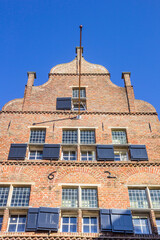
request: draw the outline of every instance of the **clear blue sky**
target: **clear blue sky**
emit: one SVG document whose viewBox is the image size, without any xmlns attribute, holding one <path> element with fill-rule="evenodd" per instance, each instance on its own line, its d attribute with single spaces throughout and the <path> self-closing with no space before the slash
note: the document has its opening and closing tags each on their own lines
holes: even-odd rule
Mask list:
<svg viewBox="0 0 160 240">
<path fill-rule="evenodd" d="M 131 79 L 134 89 L 136 98 L 150 102 L 156 109 L 160 116 L 160 16 L 160 0 L 0 0 L 0 76 L 1 80 L 0 95 L 0 109 L 7 102 L 15 98 L 22 98 L 24 94 L 24 89 L 27 82 L 27 71 L 34 71 L 38 74 L 34 85 L 40 85 L 48 80 L 48 74 L 51 68 L 57 64 L 71 61 L 75 56 L 75 48 L 79 43 L 79 25 L 83 24 L 83 37 L 82 44 L 84 48 L 84 56 L 87 61 L 105 66 L 111 74 L 111 80 L 116 84 L 120 86 L 124 86 L 121 74 L 124 70 L 131 72 Z"/>
</svg>

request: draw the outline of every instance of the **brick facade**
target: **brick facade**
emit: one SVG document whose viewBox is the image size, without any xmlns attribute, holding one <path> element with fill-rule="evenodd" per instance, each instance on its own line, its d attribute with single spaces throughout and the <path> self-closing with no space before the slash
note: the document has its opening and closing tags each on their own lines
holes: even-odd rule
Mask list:
<svg viewBox="0 0 160 240">
<path fill-rule="evenodd" d="M 24 98 L 12 100 L 3 107 L 0 116 L 0 156 L 1 174 L 0 187 L 10 186 L 10 198 L 12 198 L 12 191 L 16 186 L 21 187 L 29 186 L 31 189 L 30 193 L 29 206 L 11 206 L 9 202 L 5 205 L 0 207 L 0 214 L 3 218 L 1 232 L 2 239 L 42 239 L 46 238 L 55 239 L 92 239 L 96 238 L 117 239 L 160 239 L 158 232 L 156 219 L 160 219 L 160 206 L 155 208 L 149 205 L 144 209 L 131 207 L 129 196 L 128 189 L 134 189 L 141 190 L 145 189 L 147 197 L 150 196 L 150 190 L 160 190 L 160 126 L 157 114 L 155 108 L 150 104 L 144 101 L 135 99 L 133 87 L 130 80 L 130 73 L 126 72 L 121 75 L 124 80 L 124 87 L 119 87 L 111 82 L 109 71 L 102 66 L 89 63 L 82 58 L 82 65 L 81 88 L 84 88 L 86 92 L 86 98 L 82 100 L 86 103 L 86 110 L 81 112 L 81 118 L 77 119 L 77 111 L 71 110 L 56 110 L 56 98 L 72 97 L 72 93 L 73 89 L 78 87 L 78 70 L 79 49 L 77 49 L 77 56 L 72 62 L 65 64 L 61 64 L 51 69 L 49 76 L 49 80 L 44 84 L 40 86 L 33 86 L 36 74 L 32 72 L 28 72 L 28 82 L 25 89 Z M 26 215 L 29 207 L 34 208 L 44 207 L 55 208 L 60 208 L 58 231 L 49 233 L 45 231 L 21 232 L 8 232 L 8 224 L 10 215 Z M 100 230 L 100 209 L 131 209 L 133 216 L 138 216 L 149 219 L 150 234 L 120 233 L 110 231 L 104 232 Z M 84 188 L 97 189 L 97 197 L 98 203 L 96 208 L 84 208 L 80 206 L 74 209 L 62 207 L 62 188 L 73 188 L 80 189 Z M 125 144 L 114 144 L 114 151 L 123 151 L 127 152 L 127 161 L 97 161 L 96 148 L 97 145 L 112 145 L 112 130 L 118 130 L 126 133 L 127 140 Z M 46 130 L 45 144 L 60 144 L 60 157 L 56 160 L 28 159 L 32 151 L 43 151 L 43 144 L 32 144 L 29 142 L 31 130 L 42 130 Z M 78 140 L 82 130 L 95 131 L 95 143 L 91 144 L 80 144 L 79 140 L 74 144 L 64 144 L 62 141 L 63 130 L 74 130 L 78 131 Z M 11 144 L 27 144 L 26 156 L 24 160 L 8 159 Z M 148 156 L 148 160 L 131 161 L 130 145 L 145 145 Z M 60 219 L 64 216 L 73 216 L 77 217 L 77 232 L 61 232 L 62 224 Z M 98 229 L 97 233 L 84 233 L 82 220 L 84 216 L 97 217 L 98 221 Z M 82 153 L 87 151 L 95 153 L 95 161 L 81 161 Z M 73 161 L 62 160 L 65 151 L 67 152 L 72 151 L 76 152 L 77 159 Z M 54 176 L 53 179 L 47 178 L 52 172 Z M 155 201 L 160 202 L 160 195 Z M 73 102 L 78 99 L 72 99 Z"/>
</svg>

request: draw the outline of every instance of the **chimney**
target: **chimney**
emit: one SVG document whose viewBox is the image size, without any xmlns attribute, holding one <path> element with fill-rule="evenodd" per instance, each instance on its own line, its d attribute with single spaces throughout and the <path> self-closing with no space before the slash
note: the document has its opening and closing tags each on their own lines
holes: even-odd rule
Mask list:
<svg viewBox="0 0 160 240">
<path fill-rule="evenodd" d="M 30 87 L 32 87 L 34 83 L 34 79 L 36 79 L 36 72 L 27 72 L 28 78 L 27 86 Z"/>
<path fill-rule="evenodd" d="M 128 104 L 128 108 L 129 112 L 135 112 L 135 106 L 134 99 L 135 99 L 134 95 L 133 86 L 132 87 L 130 77 L 131 73 L 129 72 L 122 72 L 122 79 L 124 79 L 124 81 L 126 92 L 127 100 Z"/>
<path fill-rule="evenodd" d="M 27 72 L 28 78 L 27 85 L 25 86 L 24 99 L 23 103 L 22 110 L 25 111 L 27 110 L 29 105 L 30 105 L 30 99 L 32 92 L 32 87 L 34 83 L 34 79 L 36 79 L 36 72 Z"/>
</svg>

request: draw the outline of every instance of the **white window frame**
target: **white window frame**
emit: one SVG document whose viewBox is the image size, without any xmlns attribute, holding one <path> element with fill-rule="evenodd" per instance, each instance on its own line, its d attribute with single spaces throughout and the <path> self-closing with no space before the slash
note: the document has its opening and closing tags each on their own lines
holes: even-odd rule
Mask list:
<svg viewBox="0 0 160 240">
<path fill-rule="evenodd" d="M 77 149 L 73 149 L 67 148 L 66 149 L 64 148 L 62 149 L 61 160 L 66 161 L 77 161 Z M 69 152 L 69 160 L 65 160 L 63 156 L 64 156 L 64 152 Z M 71 160 L 70 157 L 70 152 L 75 152 L 75 157 L 76 159 L 75 160 Z"/>
<path fill-rule="evenodd" d="M 31 185 L 27 184 L 28 185 L 24 184 L 26 185 L 20 184 L 22 185 L 12 184 L 9 184 L 5 185 L 0 185 L 0 187 L 8 187 L 9 189 L 8 197 L 6 205 L 1 207 L 1 208 L 6 207 L 17 208 L 15 209 L 20 208 L 28 208 L 29 206 L 29 202 L 27 206 L 11 206 L 11 204 L 13 193 L 13 189 L 17 187 L 28 188 L 30 188 L 30 194 L 31 192 Z M 30 202 L 30 197 L 29 200 Z"/>
<path fill-rule="evenodd" d="M 154 208 L 152 202 L 150 194 L 150 190 L 160 190 L 160 186 L 154 186 L 156 187 L 150 186 L 138 186 L 140 187 L 136 186 L 128 186 L 128 190 L 130 189 L 135 190 L 133 189 L 138 190 L 145 190 L 147 202 L 148 203 L 148 207 L 146 208 L 139 208 L 129 207 L 132 209 L 138 209 L 136 210 L 140 209 L 138 210 L 147 209 L 151 209 L 155 210 L 159 209 L 160 211 L 160 207 L 158 208 Z M 129 195 L 129 192 L 128 193 Z"/>
<path fill-rule="evenodd" d="M 7 230 L 8 233 L 9 231 L 8 232 L 9 228 L 11 216 L 16 215 L 14 216 L 18 216 L 18 222 L 16 224 L 16 231 L 14 232 L 17 232 L 17 230 L 19 223 L 19 216 L 24 215 L 26 216 L 26 220 L 25 225 L 26 227 L 27 218 L 27 214 L 25 213 L 16 214 L 18 213 L 14 213 L 10 214 L 8 221 Z M 25 232 L 25 231 L 26 230 L 22 231 Z M 12 226 L 12 223 L 11 224 Z"/>
<path fill-rule="evenodd" d="M 78 189 L 78 194 L 77 192 L 78 196 L 77 201 L 78 201 L 77 203 L 77 207 L 69 207 L 70 208 L 75 209 L 75 208 L 90 209 L 97 209 L 98 207 L 98 190 L 96 186 L 95 187 L 91 186 L 93 187 L 89 186 L 84 186 L 86 187 L 73 185 L 71 186 L 72 185 L 68 186 L 70 185 L 66 186 L 63 186 L 62 189 L 63 192 L 63 189 L 70 189 L 68 188 L 72 189 L 74 188 Z M 85 189 L 83 188 L 88 189 L 96 189 L 97 193 L 97 206 L 95 207 L 82 207 L 82 189 Z M 63 208 L 67 208 L 67 207 L 63 206 L 61 207 Z M 62 205 L 62 203 L 60 204 Z"/>
<path fill-rule="evenodd" d="M 114 149 L 114 160 L 117 161 L 119 160 L 115 160 L 115 154 L 118 153 L 120 154 L 118 154 L 120 157 L 120 161 L 128 161 L 129 160 L 128 151 L 127 149 Z M 123 159 L 122 155 L 123 157 L 122 153 L 126 153 L 126 160 L 123 160 Z"/>
<path fill-rule="evenodd" d="M 31 128 L 30 131 L 29 142 L 29 144 L 33 145 L 37 145 L 41 144 L 41 145 L 45 144 L 46 136 L 46 128 Z M 45 133 L 44 142 L 32 142 L 30 141 L 31 139 L 31 135 L 32 131 L 45 131 Z"/>
<path fill-rule="evenodd" d="M 84 233 L 84 234 L 89 234 L 89 233 L 92 233 L 91 231 L 89 231 L 89 233 L 83 232 L 84 220 L 85 217 L 88 217 L 89 219 L 91 219 L 92 217 L 97 218 L 97 232 L 96 232 L 95 235 L 96 233 L 99 233 L 99 227 L 98 226 L 99 226 L 99 219 L 98 216 L 94 216 L 94 215 L 93 216 L 90 216 L 90 215 L 84 215 L 82 216 L 82 233 Z M 91 226 L 92 226 L 89 221 L 89 230 L 91 230 Z M 85 225 L 88 225 L 88 224 L 85 224 Z M 89 220 L 90 221 L 90 220 Z"/>
<path fill-rule="evenodd" d="M 28 160 L 42 160 L 44 158 L 38 159 L 37 158 L 37 152 L 41 151 L 43 155 L 43 149 L 33 149 L 35 150 L 31 149 L 30 148 L 28 155 Z M 34 159 L 30 159 L 30 155 L 32 151 L 35 151 L 36 152 L 35 157 Z"/>
<path fill-rule="evenodd" d="M 148 225 L 149 230 L 148 228 L 149 231 L 149 234 L 152 234 L 152 231 L 149 217 L 150 216 L 138 214 L 134 215 L 134 213 L 132 217 L 134 220 L 134 218 L 139 219 L 143 219 L 141 218 L 146 219 L 147 219 Z M 133 232 L 136 234 L 144 234 L 145 235 L 146 234 L 147 236 L 147 233 L 135 233 L 135 231 Z M 140 225 L 141 229 L 142 231 L 142 225 Z M 134 223 L 133 226 L 134 228 Z"/>
<path fill-rule="evenodd" d="M 79 87 L 72 87 L 72 95 L 72 99 L 76 99 L 79 98 Z M 86 99 L 86 87 L 80 87 L 80 99 Z M 78 96 L 76 97 L 73 96 L 74 95 L 73 92 L 74 90 L 78 90 Z M 81 90 L 83 90 L 84 88 L 85 96 L 81 96 Z"/>
<path fill-rule="evenodd" d="M 80 161 L 83 161 L 81 162 L 86 161 L 95 161 L 96 159 L 96 154 L 95 150 L 84 150 L 86 149 L 82 150 L 81 148 L 80 155 Z M 87 157 L 87 160 L 82 160 L 82 152 L 86 152 L 87 154 L 86 158 Z M 91 156 L 88 156 L 88 152 L 92 152 L 92 160 L 89 160 L 88 158 Z"/>
<path fill-rule="evenodd" d="M 74 215 L 75 214 L 69 215 L 63 215 L 62 213 L 61 219 L 61 223 L 60 232 L 62 232 L 63 222 L 63 217 L 68 217 L 69 219 L 72 217 L 76 218 L 76 229 L 77 231 L 75 232 L 71 232 L 74 233 L 78 232 L 78 221 L 78 216 Z M 70 220 L 69 221 L 69 231 L 70 229 Z M 67 232 L 70 233 L 70 232 L 71 231 Z M 67 225 L 67 224 L 66 223 L 66 225 Z M 64 233 L 65 233 L 65 232 L 64 231 Z"/>
<path fill-rule="evenodd" d="M 69 128 L 64 128 L 66 127 L 62 128 L 62 145 L 72 145 L 70 144 L 75 145 L 82 145 L 86 146 L 84 145 L 89 146 L 96 145 L 96 128 L 87 128 L 89 127 L 83 128 L 71 128 L 73 127 Z M 68 131 L 66 130 L 71 131 L 77 131 L 77 143 L 63 143 L 63 131 Z M 81 131 L 94 131 L 95 137 L 95 143 L 81 143 L 81 138 L 80 134 L 81 136 Z"/>
<path fill-rule="evenodd" d="M 114 128 L 116 129 L 111 129 L 112 143 L 112 144 L 119 145 L 124 145 L 128 144 L 127 136 L 127 132 L 126 129 L 122 128 L 124 129 L 120 128 L 121 129 L 116 128 L 118 129 Z M 113 137 L 112 133 L 114 132 L 125 132 L 126 138 L 126 142 L 124 143 L 119 142 L 120 140 L 119 139 L 115 140 L 114 141 Z"/>
</svg>

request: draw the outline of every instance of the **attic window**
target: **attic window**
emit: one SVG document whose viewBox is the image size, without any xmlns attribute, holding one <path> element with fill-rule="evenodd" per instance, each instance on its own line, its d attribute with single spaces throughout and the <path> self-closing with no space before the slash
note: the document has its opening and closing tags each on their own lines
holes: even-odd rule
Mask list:
<svg viewBox="0 0 160 240">
<path fill-rule="evenodd" d="M 73 88 L 72 91 L 72 107 L 73 111 L 78 111 L 79 109 L 79 88 Z M 80 88 L 80 111 L 85 111 L 86 109 L 86 89 L 84 88 Z"/>
</svg>

